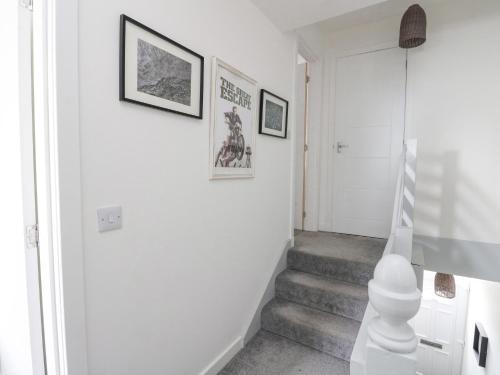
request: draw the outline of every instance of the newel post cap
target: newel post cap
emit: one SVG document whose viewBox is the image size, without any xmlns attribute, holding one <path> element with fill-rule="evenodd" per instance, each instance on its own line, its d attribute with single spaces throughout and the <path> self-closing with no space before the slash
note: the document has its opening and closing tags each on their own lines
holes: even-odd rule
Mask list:
<svg viewBox="0 0 500 375">
<path fill-rule="evenodd" d="M 368 324 L 368 334 L 375 343 L 387 350 L 398 353 L 410 353 L 416 350 L 417 340 L 415 333 L 407 322 L 416 315 L 420 307 L 421 293 L 417 286 L 417 280 L 411 264 L 402 256 L 395 254 L 390 254 L 382 258 L 377 265 L 374 274 L 374 278 L 369 283 L 369 294 L 370 302 L 379 315 Z"/>
<path fill-rule="evenodd" d="M 417 289 L 417 281 L 416 276 L 411 265 L 406 258 L 397 254 L 390 254 L 382 258 L 377 265 L 374 272 L 374 278 L 372 282 L 385 290 L 396 293 L 414 293 Z"/>
</svg>

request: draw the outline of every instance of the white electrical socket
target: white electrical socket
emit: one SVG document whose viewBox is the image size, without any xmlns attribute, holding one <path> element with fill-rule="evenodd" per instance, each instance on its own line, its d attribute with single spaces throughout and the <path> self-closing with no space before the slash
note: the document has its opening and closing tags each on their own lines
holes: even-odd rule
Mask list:
<svg viewBox="0 0 500 375">
<path fill-rule="evenodd" d="M 122 227 L 122 209 L 119 205 L 114 207 L 108 207 L 98 208 L 97 210 L 98 228 L 99 232 L 103 232 L 108 231 L 119 229 Z"/>
</svg>

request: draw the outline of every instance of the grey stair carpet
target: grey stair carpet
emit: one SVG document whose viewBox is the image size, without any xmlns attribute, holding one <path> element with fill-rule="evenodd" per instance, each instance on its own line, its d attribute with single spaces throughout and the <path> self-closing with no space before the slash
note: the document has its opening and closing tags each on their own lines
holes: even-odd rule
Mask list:
<svg viewBox="0 0 500 375">
<path fill-rule="evenodd" d="M 320 275 L 366 286 L 372 277 L 374 268 L 382 255 L 386 240 L 357 236 L 321 232 L 317 233 L 311 232 L 303 232 L 296 237 L 296 243 L 294 249 L 290 250 L 288 254 L 288 266 L 293 269 L 301 271 Z"/>
<path fill-rule="evenodd" d="M 349 375 L 349 363 L 320 352 L 277 335 L 261 330 L 248 344 L 243 350 L 239 352 L 223 370 L 218 375 Z"/>
<path fill-rule="evenodd" d="M 229 364 L 220 374 L 225 375 L 245 374 L 250 375 L 320 374 L 339 375 L 348 374 L 350 357 L 368 301 L 367 283 L 372 278 L 375 267 L 382 254 L 387 240 L 330 233 L 301 232 L 295 236 L 295 247 L 287 253 L 288 268 L 276 278 L 276 297 L 265 306 L 261 315 L 262 329 L 256 336 Z"/>
<path fill-rule="evenodd" d="M 326 278 L 324 277 L 292 270 L 286 270 L 277 277 L 276 282 L 276 296 L 283 299 L 308 306 L 322 311 L 361 321 L 368 302 L 368 295 L 367 288 L 363 286 Z"/>
<path fill-rule="evenodd" d="M 349 360 L 360 325 L 357 321 L 306 307 L 295 303 L 279 299 L 275 299 L 266 306 L 262 313 L 262 328 L 269 331 L 285 337 L 344 360 Z"/>
</svg>

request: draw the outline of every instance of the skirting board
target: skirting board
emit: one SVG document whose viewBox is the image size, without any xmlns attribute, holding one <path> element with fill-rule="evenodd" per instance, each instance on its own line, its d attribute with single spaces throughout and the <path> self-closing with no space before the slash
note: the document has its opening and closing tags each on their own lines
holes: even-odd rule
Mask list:
<svg viewBox="0 0 500 375">
<path fill-rule="evenodd" d="M 243 342 L 243 338 L 244 337 L 240 336 L 235 340 L 218 356 L 199 374 L 201 375 L 217 375 L 229 362 L 244 346 Z"/>
</svg>

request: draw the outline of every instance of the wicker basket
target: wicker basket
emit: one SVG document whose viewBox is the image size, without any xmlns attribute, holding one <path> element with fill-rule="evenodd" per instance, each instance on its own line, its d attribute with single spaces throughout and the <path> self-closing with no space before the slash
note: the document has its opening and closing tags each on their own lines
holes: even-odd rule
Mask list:
<svg viewBox="0 0 500 375">
<path fill-rule="evenodd" d="M 400 33 L 399 46 L 406 49 L 418 47 L 426 41 L 426 31 L 427 23 L 426 14 L 423 8 L 419 4 L 414 4 L 407 9 L 402 19 L 400 29 Z"/>
<path fill-rule="evenodd" d="M 435 278 L 435 292 L 438 296 L 451 299 L 455 298 L 456 292 L 456 288 L 455 279 L 453 275 L 441 273 L 436 273 Z"/>
</svg>

